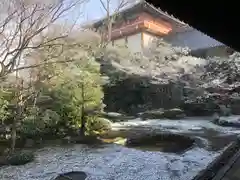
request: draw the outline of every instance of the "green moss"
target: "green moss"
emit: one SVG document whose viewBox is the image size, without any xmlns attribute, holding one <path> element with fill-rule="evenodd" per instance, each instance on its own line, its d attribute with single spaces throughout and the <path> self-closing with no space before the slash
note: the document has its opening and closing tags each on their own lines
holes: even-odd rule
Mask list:
<svg viewBox="0 0 240 180">
<path fill-rule="evenodd" d="M 118 137 L 116 139 L 115 137 L 114 143 L 117 144 L 122 145 L 126 145 L 127 138 L 126 140 L 126 138 Z"/>
</svg>

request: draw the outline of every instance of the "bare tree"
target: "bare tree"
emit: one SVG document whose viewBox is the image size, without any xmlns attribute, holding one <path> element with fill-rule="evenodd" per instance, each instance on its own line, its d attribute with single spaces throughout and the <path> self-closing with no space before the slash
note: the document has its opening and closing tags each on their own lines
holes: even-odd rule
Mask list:
<svg viewBox="0 0 240 180">
<path fill-rule="evenodd" d="M 106 14 L 106 20 L 104 24 L 105 28 L 103 29 L 107 29 L 107 42 L 105 43 L 109 43 L 111 41 L 112 35 L 112 26 L 114 22 L 119 15 L 120 11 L 131 3 L 135 1 L 131 0 L 100 0 L 101 5 Z M 112 3 L 116 3 L 116 7 L 117 8 L 113 9 L 112 8 L 111 6 L 114 4 Z"/>
<path fill-rule="evenodd" d="M 49 28 L 59 22 L 63 18 L 72 10 L 83 3 L 86 0 L 48 0 L 50 1 L 42 0 L 1 0 L 0 5 L 0 37 L 1 41 L 0 46 L 0 65 L 1 69 L 0 72 L 0 76 L 3 76 L 13 72 L 20 70 L 17 68 L 23 69 L 22 65 L 22 61 L 24 57 L 29 51 L 40 48 L 46 46 L 52 45 L 54 41 L 59 39 L 67 35 L 68 31 L 59 35 L 59 34 L 50 38 L 45 36 L 45 35 Z M 18 61 L 19 65 L 17 66 Z"/>
</svg>

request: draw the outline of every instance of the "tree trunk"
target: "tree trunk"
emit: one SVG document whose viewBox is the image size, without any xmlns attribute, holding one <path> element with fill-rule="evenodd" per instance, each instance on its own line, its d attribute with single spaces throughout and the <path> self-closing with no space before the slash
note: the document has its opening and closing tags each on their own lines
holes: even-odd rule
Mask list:
<svg viewBox="0 0 240 180">
<path fill-rule="evenodd" d="M 17 136 L 17 123 L 20 122 L 20 121 L 22 117 L 23 106 L 24 102 L 23 101 L 23 97 L 21 91 L 23 87 L 23 80 L 21 80 L 21 81 L 17 86 L 17 87 L 19 90 L 19 91 L 16 96 L 17 100 L 17 107 L 15 116 L 13 122 L 11 132 L 11 152 L 14 152 L 16 144 Z"/>
<path fill-rule="evenodd" d="M 107 5 L 107 21 L 108 35 L 107 43 L 109 43 L 111 40 L 111 33 L 112 29 L 111 26 L 112 28 L 111 24 L 112 22 L 110 14 L 110 2 L 108 2 Z"/>
<path fill-rule="evenodd" d="M 81 122 L 80 134 L 83 138 L 85 136 L 86 128 L 85 123 L 86 125 L 86 121 L 84 113 L 82 113 Z"/>
<path fill-rule="evenodd" d="M 107 43 L 111 42 L 112 30 L 112 20 L 110 17 L 108 20 L 108 39 Z"/>
<path fill-rule="evenodd" d="M 81 89 L 82 89 L 81 94 L 82 98 L 81 113 L 82 113 L 81 116 L 81 123 L 80 132 L 80 136 L 84 137 L 85 136 L 86 128 L 86 121 L 85 110 L 84 105 L 85 101 L 84 96 L 84 85 L 82 82 Z"/>
<path fill-rule="evenodd" d="M 11 134 L 11 152 L 14 152 L 15 150 L 17 135 L 17 127 L 16 123 L 17 125 L 16 120 L 17 116 L 16 119 L 15 117 L 12 125 Z"/>
</svg>

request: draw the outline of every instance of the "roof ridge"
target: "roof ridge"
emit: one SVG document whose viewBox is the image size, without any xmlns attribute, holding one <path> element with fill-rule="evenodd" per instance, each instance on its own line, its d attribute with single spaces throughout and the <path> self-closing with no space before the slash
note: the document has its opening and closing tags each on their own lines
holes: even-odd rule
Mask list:
<svg viewBox="0 0 240 180">
<path fill-rule="evenodd" d="M 128 6 L 120 10 L 118 13 L 123 13 L 128 10 L 136 6 L 142 5 L 146 5 L 155 10 L 161 14 L 174 21 L 179 24 L 189 26 L 189 25 L 182 21 L 177 18 L 176 18 L 172 15 L 168 14 L 168 13 L 163 11 L 163 10 L 160 9 L 162 8 L 158 8 L 153 5 L 149 3 L 145 0 L 136 0 L 136 1 L 132 3 Z M 106 19 L 105 15 L 104 17 L 94 20 L 91 22 L 85 24 L 87 24 L 86 27 L 89 24 L 94 24 L 102 21 Z M 111 16 L 113 15 L 112 13 Z"/>
<path fill-rule="evenodd" d="M 165 12 L 160 8 L 155 7 L 154 5 L 147 2 L 146 0 L 141 0 L 143 1 L 139 0 L 144 3 L 145 3 L 151 7 L 152 8 L 156 10 L 169 18 L 181 24 L 188 25 L 186 23 L 180 20 L 172 15 L 171 15 L 167 12 Z"/>
</svg>

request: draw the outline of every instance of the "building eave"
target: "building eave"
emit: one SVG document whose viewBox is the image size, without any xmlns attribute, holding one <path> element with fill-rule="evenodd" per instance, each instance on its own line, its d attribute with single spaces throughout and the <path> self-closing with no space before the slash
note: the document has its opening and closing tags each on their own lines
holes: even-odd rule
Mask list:
<svg viewBox="0 0 240 180">
<path fill-rule="evenodd" d="M 167 21 L 171 23 L 172 24 L 177 24 L 179 26 L 186 26 L 186 23 L 185 23 L 174 17 L 170 15 L 166 12 L 163 11 L 159 8 L 154 7 L 153 5 L 148 3 L 144 1 L 143 3 L 144 7 L 148 10 L 150 10 L 149 13 L 154 13 L 158 14 L 162 18 Z"/>
<path fill-rule="evenodd" d="M 185 23 L 170 15 L 165 12 L 164 12 L 159 8 L 157 8 L 150 4 L 145 1 L 139 1 L 141 2 L 134 3 L 126 8 L 120 11 L 119 13 L 124 15 L 125 16 L 129 13 L 133 12 L 137 10 L 144 10 L 153 15 L 160 17 L 164 20 L 171 23 L 174 27 L 178 28 L 182 28 L 183 27 L 187 29 L 188 27 L 189 26 Z M 89 25 L 84 25 L 87 27 L 91 27 L 96 28 L 102 25 L 103 23 L 106 19 L 106 17 L 99 19 L 94 22 L 87 24 Z"/>
</svg>

